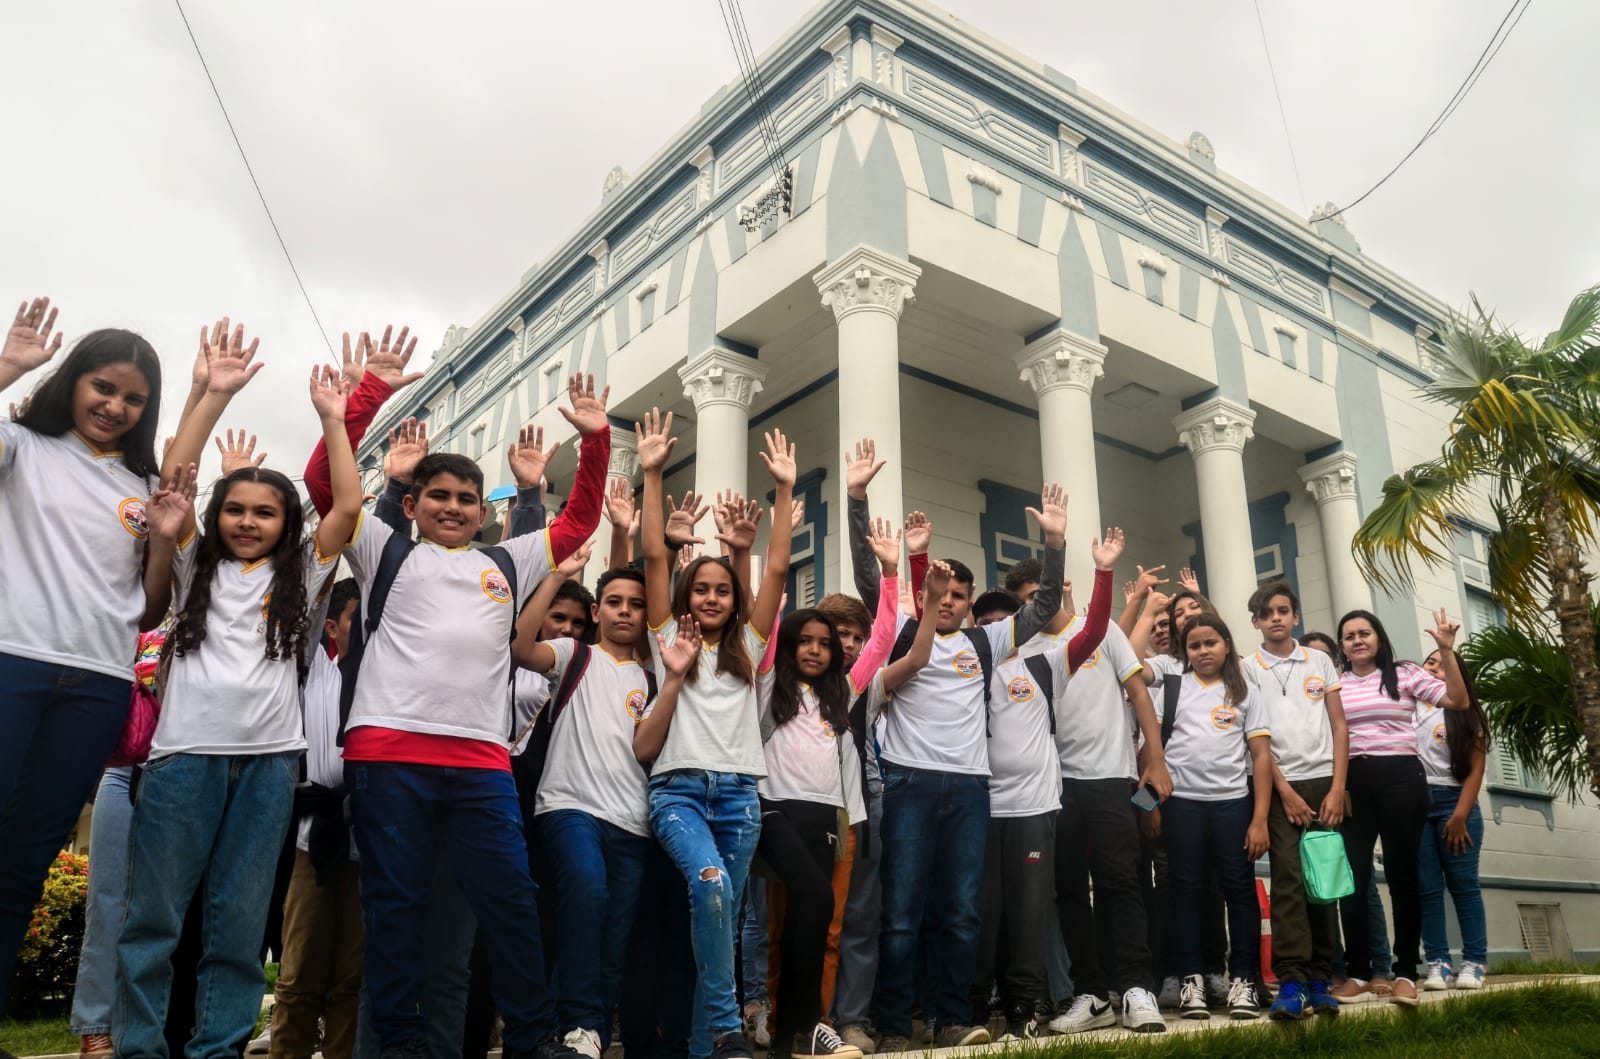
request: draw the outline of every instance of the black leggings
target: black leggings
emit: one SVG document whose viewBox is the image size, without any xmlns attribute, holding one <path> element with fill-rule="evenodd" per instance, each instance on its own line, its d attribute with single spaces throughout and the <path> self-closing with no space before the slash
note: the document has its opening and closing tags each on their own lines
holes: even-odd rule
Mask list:
<svg viewBox="0 0 1600 1059">
<path fill-rule="evenodd" d="M 1414 755 L 1376 756 L 1351 756 L 1346 780 L 1352 811 L 1341 826 L 1354 879 L 1354 895 L 1341 901 L 1346 965 L 1350 976 L 1367 980 L 1371 976 L 1368 903 L 1366 897 L 1374 868 L 1373 856 L 1376 841 L 1382 837 L 1385 873 L 1393 908 L 1395 977 L 1415 980 L 1421 935 L 1421 908 L 1419 882 L 1420 839 L 1432 801 L 1420 760 Z"/>
<path fill-rule="evenodd" d="M 756 853 L 787 892 L 779 954 L 780 985 L 775 1014 L 775 1046 L 786 1048 L 794 1033 L 809 1033 L 822 1018 L 821 984 L 828 933 L 834 910 L 832 879 L 838 807 L 821 803 L 795 800 L 773 801 L 761 799 L 762 829 Z"/>
</svg>

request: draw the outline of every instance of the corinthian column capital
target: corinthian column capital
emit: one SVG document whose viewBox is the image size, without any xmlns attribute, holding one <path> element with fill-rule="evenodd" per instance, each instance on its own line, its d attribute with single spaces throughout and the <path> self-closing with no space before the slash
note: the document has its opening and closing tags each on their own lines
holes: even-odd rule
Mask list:
<svg viewBox="0 0 1600 1059">
<path fill-rule="evenodd" d="M 1080 390 L 1086 394 L 1091 393 L 1095 382 L 1103 373 L 1103 366 L 1107 353 L 1106 347 L 1085 337 L 1058 327 L 1027 344 L 1016 357 L 1021 380 L 1028 383 L 1037 394 L 1064 387 Z"/>
<path fill-rule="evenodd" d="M 821 295 L 823 305 L 832 309 L 838 322 L 855 311 L 885 312 L 898 318 L 907 302 L 914 300 L 914 286 L 922 271 L 908 262 L 864 245 L 858 245 L 812 277 Z"/>
<path fill-rule="evenodd" d="M 1179 441 L 1195 455 L 1214 449 L 1223 449 L 1242 454 L 1245 443 L 1253 437 L 1254 411 L 1245 406 L 1218 395 L 1174 417 L 1172 422 L 1179 435 Z"/>
<path fill-rule="evenodd" d="M 1337 499 L 1356 499 L 1356 456 L 1347 452 L 1337 452 L 1299 468 L 1297 472 L 1320 507 Z"/>
<path fill-rule="evenodd" d="M 685 387 L 685 395 L 692 400 L 698 413 L 713 405 L 734 405 L 747 413 L 755 396 L 761 391 L 767 369 L 755 358 L 718 347 L 712 347 L 689 361 L 678 373 Z"/>
</svg>

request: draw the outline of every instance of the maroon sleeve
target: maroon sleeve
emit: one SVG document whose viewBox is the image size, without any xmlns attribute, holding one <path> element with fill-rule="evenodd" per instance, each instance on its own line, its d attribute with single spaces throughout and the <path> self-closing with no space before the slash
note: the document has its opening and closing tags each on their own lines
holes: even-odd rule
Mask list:
<svg viewBox="0 0 1600 1059">
<path fill-rule="evenodd" d="M 927 552 L 910 554 L 909 561 L 912 583 L 912 597 L 917 619 L 921 619 L 923 615 L 923 593 L 925 576 L 929 567 L 929 557 Z"/>
<path fill-rule="evenodd" d="M 346 428 L 353 450 L 358 445 L 384 403 L 396 391 L 374 373 L 367 371 L 350 396 L 347 409 Z M 319 516 L 325 516 L 332 505 L 331 477 L 325 440 L 319 437 L 305 470 L 304 483 L 308 494 Z"/>
<path fill-rule="evenodd" d="M 602 513 L 605 481 L 609 465 L 610 447 L 610 428 L 591 434 L 583 435 L 573 487 L 561 512 L 549 525 L 547 530 L 550 549 L 554 562 L 560 563 L 570 556 L 593 535 L 599 524 Z"/>
<path fill-rule="evenodd" d="M 1091 658 L 1104 639 L 1108 627 L 1111 608 L 1112 571 L 1097 568 L 1088 612 L 1084 628 L 1069 641 L 1068 650 L 1069 672 L 1075 672 L 1081 664 Z"/>
</svg>

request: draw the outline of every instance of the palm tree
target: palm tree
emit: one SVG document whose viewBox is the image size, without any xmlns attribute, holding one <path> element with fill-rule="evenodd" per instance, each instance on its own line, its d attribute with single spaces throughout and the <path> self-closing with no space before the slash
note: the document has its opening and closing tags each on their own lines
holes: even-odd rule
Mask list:
<svg viewBox="0 0 1600 1059">
<path fill-rule="evenodd" d="M 1478 632 L 1462 645 L 1461 654 L 1473 676 L 1476 692 L 1488 716 L 1494 746 L 1533 768 L 1554 792 L 1573 800 L 1584 788 L 1589 772 L 1586 761 L 1584 732 L 1576 709 L 1571 666 L 1561 645 L 1550 638 L 1512 626 L 1497 626 Z M 1591 603 L 1591 627 L 1600 634 L 1600 601 Z"/>
<path fill-rule="evenodd" d="M 1600 514 L 1600 286 L 1574 297 L 1557 329 L 1532 346 L 1473 302 L 1472 315 L 1454 315 L 1442 328 L 1433 381 L 1421 388 L 1425 397 L 1457 408 L 1440 456 L 1387 479 L 1380 504 L 1367 516 L 1352 544 L 1366 575 L 1388 590 L 1410 588 L 1412 558 L 1432 567 L 1447 562 L 1453 529 L 1449 521 L 1486 496 L 1496 525 L 1490 541 L 1491 588 L 1513 625 L 1529 634 L 1548 631 L 1552 617 L 1570 670 L 1576 715 L 1583 733 L 1590 790 L 1600 797 L 1600 678 L 1582 549 L 1595 544 Z"/>
</svg>

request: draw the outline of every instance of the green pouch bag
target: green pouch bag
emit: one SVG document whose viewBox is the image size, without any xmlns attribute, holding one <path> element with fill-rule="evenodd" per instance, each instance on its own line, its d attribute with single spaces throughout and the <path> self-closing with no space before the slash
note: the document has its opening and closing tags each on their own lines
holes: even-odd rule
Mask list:
<svg viewBox="0 0 1600 1059">
<path fill-rule="evenodd" d="M 1308 829 L 1301 835 L 1300 848 L 1307 898 L 1311 903 L 1326 904 L 1354 894 L 1354 881 L 1342 837 L 1337 831 L 1325 829 Z"/>
</svg>

